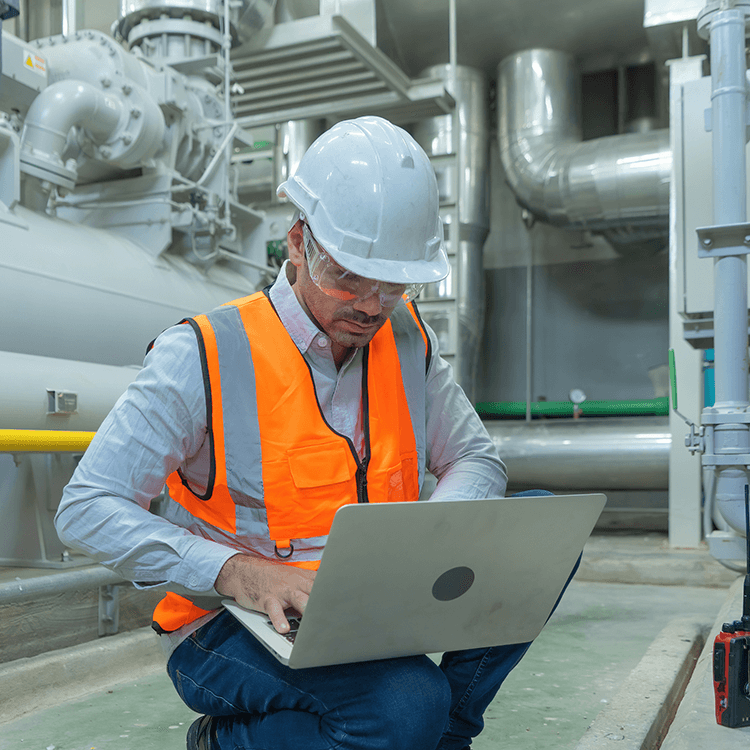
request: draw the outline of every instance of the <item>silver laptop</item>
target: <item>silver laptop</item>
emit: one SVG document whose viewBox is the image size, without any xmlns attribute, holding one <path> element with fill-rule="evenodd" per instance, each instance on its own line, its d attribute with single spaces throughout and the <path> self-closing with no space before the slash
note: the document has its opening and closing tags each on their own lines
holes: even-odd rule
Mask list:
<svg viewBox="0 0 750 750">
<path fill-rule="evenodd" d="M 277 633 L 267 616 L 241 607 L 230 599 L 222 604 L 282 662 L 294 669 L 532 641 L 543 628 L 605 504 L 604 494 L 523 497 L 466 501 L 418 502 L 347 505 L 337 511 L 304 615 L 288 637 Z"/>
</svg>

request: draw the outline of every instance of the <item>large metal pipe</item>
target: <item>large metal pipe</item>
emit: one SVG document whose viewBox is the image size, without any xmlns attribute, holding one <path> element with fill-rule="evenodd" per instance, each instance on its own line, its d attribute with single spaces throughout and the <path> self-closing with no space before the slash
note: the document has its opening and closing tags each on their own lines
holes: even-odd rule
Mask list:
<svg viewBox="0 0 750 750">
<path fill-rule="evenodd" d="M 275 188 L 288 179 L 295 173 L 301 159 L 309 147 L 326 129 L 326 121 L 321 119 L 307 119 L 296 121 L 290 121 L 276 125 L 276 138 L 274 148 L 272 186 L 272 193 L 275 199 Z M 276 199 L 284 201 L 287 199 Z"/>
<path fill-rule="evenodd" d="M 76 0 L 63 0 L 62 5 L 62 34 L 67 37 L 72 36 L 77 32 L 77 4 Z"/>
<path fill-rule="evenodd" d="M 155 258 L 143 247 L 113 233 L 32 212 L 20 206 L 13 212 L 18 224 L 1 223 L 0 264 L 4 290 L 0 298 L 0 317 L 5 324 L 0 339 L 0 349 L 11 352 L 114 365 L 142 365 L 146 344 L 162 330 L 187 316 L 194 315 L 255 291 L 254 285 L 240 274 L 217 265 L 203 272 L 180 257 L 168 254 Z M 50 380 L 49 388 L 54 388 L 56 380 Z"/>
<path fill-rule="evenodd" d="M 108 94 L 83 81 L 63 80 L 50 85 L 35 98 L 26 117 L 22 139 L 23 145 L 21 159 L 25 169 L 32 169 L 31 173 L 57 183 L 56 177 L 63 177 L 59 184 L 70 187 L 74 184 L 76 175 L 75 170 L 68 170 L 63 162 L 62 157 L 68 135 L 73 126 L 82 126 L 100 144 L 112 136 L 118 126 L 123 115 L 123 105 L 119 98 Z"/>
<path fill-rule="evenodd" d="M 671 436 L 667 417 L 630 418 L 537 420 L 530 423 L 512 420 L 485 420 L 484 424 L 507 467 L 510 485 L 515 488 L 543 487 L 555 490 L 663 490 L 668 488 L 668 470 Z"/>
<path fill-rule="evenodd" d="M 445 232 L 452 268 L 451 275 L 444 281 L 427 287 L 422 294 L 424 300 L 455 300 L 458 314 L 457 349 L 453 365 L 456 380 L 473 400 L 480 345 L 484 320 L 483 266 L 482 248 L 489 231 L 489 123 L 488 81 L 481 71 L 465 66 L 437 65 L 424 70 L 422 77 L 440 77 L 456 102 L 456 113 L 424 120 L 414 127 L 414 137 L 431 157 L 435 158 L 434 163 L 442 204 L 455 205 L 455 210 L 444 209 Z M 429 306 L 425 305 L 421 310 L 427 322 L 432 323 Z"/>
<path fill-rule="evenodd" d="M 501 62 L 498 69 L 499 131 L 500 154 L 507 179 L 519 202 L 541 220 L 562 227 L 603 231 L 625 227 L 666 231 L 669 212 L 669 184 L 672 158 L 668 130 L 613 136 L 582 142 L 579 112 L 579 83 L 572 55 L 550 49 L 531 49 L 511 55 Z"/>
</svg>

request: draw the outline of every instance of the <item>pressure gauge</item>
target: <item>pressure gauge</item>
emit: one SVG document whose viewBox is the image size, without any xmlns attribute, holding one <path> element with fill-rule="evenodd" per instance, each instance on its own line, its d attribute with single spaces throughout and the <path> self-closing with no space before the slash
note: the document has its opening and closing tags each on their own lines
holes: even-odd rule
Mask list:
<svg viewBox="0 0 750 750">
<path fill-rule="evenodd" d="M 584 402 L 586 399 L 586 395 L 580 388 L 576 388 L 570 391 L 569 396 L 570 401 L 577 406 Z"/>
</svg>

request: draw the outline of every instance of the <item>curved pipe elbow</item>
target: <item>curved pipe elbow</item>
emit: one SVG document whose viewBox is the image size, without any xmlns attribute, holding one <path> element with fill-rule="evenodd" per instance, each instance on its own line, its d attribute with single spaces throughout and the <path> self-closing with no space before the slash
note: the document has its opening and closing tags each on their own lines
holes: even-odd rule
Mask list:
<svg viewBox="0 0 750 750">
<path fill-rule="evenodd" d="M 499 93 L 500 115 L 498 127 L 501 160 L 509 183 L 519 203 L 542 220 L 561 227 L 604 231 L 624 226 L 667 226 L 669 207 L 669 186 L 672 162 L 668 130 L 613 136 L 582 142 L 578 114 L 578 80 L 571 55 L 557 51 L 536 49 L 518 53 L 502 61 L 499 67 Z"/>
<path fill-rule="evenodd" d="M 32 103 L 26 118 L 22 139 L 22 151 L 48 161 L 57 166 L 62 166 L 62 155 L 70 129 L 75 126 L 83 126 L 96 143 L 105 142 L 117 129 L 123 114 L 123 106 L 117 98 L 104 93 L 92 85 L 81 81 L 65 80 L 54 83 L 43 90 Z"/>
<path fill-rule="evenodd" d="M 547 136 L 536 137 L 514 132 L 501 134 L 501 158 L 508 181 L 519 203 L 543 221 L 562 227 L 602 231 L 627 224 L 650 226 L 667 223 L 669 208 L 669 187 L 672 161 L 668 129 L 642 134 L 614 136 L 583 142 L 566 141 L 556 142 Z"/>
</svg>

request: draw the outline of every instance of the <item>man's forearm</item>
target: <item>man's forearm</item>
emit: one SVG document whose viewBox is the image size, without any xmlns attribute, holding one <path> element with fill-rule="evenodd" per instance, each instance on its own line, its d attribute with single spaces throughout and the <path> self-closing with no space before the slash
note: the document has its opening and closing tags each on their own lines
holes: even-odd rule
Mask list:
<svg viewBox="0 0 750 750">
<path fill-rule="evenodd" d="M 97 492 L 94 488 L 81 486 L 71 483 L 66 489 L 56 520 L 56 527 L 63 543 L 82 552 L 129 580 L 142 584 L 172 582 L 194 591 L 210 591 L 221 566 L 237 551 L 200 537 L 196 536 L 124 498 Z"/>
</svg>

